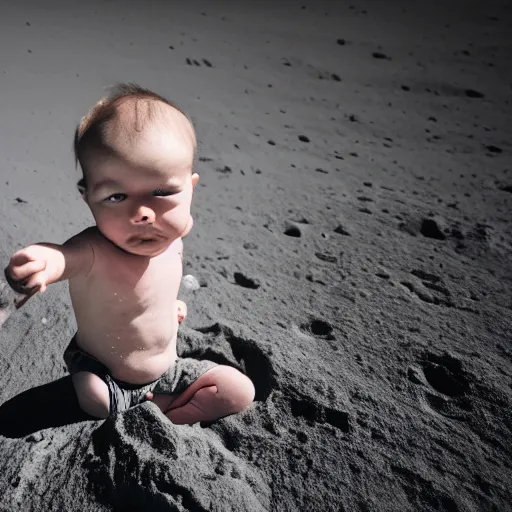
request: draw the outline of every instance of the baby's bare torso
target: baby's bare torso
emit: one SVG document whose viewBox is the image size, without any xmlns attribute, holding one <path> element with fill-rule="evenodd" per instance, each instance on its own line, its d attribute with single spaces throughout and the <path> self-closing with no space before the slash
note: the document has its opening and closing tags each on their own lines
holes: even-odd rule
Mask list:
<svg viewBox="0 0 512 512">
<path fill-rule="evenodd" d="M 177 308 L 177 298 L 182 276 L 182 240 L 178 239 L 170 245 L 165 252 L 153 258 L 147 258 L 126 253 L 107 240 L 96 229 L 90 229 L 86 235 L 94 250 L 94 264 L 87 275 L 69 280 L 69 289 L 77 323 L 77 342 L 80 347 L 107 366 L 114 378 L 135 384 L 142 384 L 155 380 L 167 370 L 176 360 L 176 340 L 178 327 Z"/>
</svg>

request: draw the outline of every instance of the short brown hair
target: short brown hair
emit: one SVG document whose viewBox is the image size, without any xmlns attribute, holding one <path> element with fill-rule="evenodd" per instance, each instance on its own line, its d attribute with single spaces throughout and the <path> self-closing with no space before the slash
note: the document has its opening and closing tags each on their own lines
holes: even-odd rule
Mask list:
<svg viewBox="0 0 512 512">
<path fill-rule="evenodd" d="M 83 177 L 85 181 L 85 160 L 84 156 L 87 149 L 96 149 L 101 148 L 107 150 L 102 143 L 108 123 L 117 118 L 119 106 L 130 100 L 136 105 L 138 100 L 146 100 L 148 104 L 148 115 L 150 119 L 155 112 L 154 104 L 162 103 L 170 106 L 182 113 L 192 125 L 190 117 L 172 102 L 163 96 L 140 86 L 135 83 L 118 83 L 111 87 L 109 93 L 98 101 L 81 120 L 75 131 L 73 147 L 75 159 L 75 168 L 79 162 L 83 173 Z M 196 145 L 194 141 L 194 159 L 196 151 Z"/>
</svg>

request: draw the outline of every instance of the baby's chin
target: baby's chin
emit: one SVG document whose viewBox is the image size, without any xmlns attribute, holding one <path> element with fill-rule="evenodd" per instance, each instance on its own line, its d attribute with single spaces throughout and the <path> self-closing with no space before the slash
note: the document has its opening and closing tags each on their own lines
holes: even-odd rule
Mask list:
<svg viewBox="0 0 512 512">
<path fill-rule="evenodd" d="M 129 244 L 124 244 L 122 247 L 125 251 L 130 253 L 130 254 L 152 258 L 157 256 L 161 254 L 167 250 L 170 244 L 170 243 L 164 240 L 144 241 L 142 240 L 138 242 L 133 242 Z"/>
<path fill-rule="evenodd" d="M 130 239 L 121 241 L 117 241 L 109 238 L 109 240 L 120 249 L 129 254 L 152 258 L 161 254 L 167 250 L 171 243 L 164 239 L 158 239 L 146 240 L 142 239 L 134 240 Z"/>
</svg>

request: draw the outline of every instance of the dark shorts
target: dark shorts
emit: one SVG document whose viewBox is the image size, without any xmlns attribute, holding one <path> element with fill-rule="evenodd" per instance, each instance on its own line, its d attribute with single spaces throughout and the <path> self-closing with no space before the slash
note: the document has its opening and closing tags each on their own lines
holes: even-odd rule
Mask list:
<svg viewBox="0 0 512 512">
<path fill-rule="evenodd" d="M 175 363 L 162 375 L 155 381 L 141 385 L 136 385 L 115 379 L 111 376 L 107 367 L 98 360 L 78 347 L 75 334 L 64 353 L 64 360 L 71 375 L 81 371 L 86 371 L 96 374 L 107 384 L 110 400 L 110 415 L 123 411 L 146 400 L 146 394 L 150 392 L 157 394 L 166 394 L 178 396 L 203 374 L 218 364 L 208 360 L 199 360 L 191 358 L 178 358 Z"/>
</svg>

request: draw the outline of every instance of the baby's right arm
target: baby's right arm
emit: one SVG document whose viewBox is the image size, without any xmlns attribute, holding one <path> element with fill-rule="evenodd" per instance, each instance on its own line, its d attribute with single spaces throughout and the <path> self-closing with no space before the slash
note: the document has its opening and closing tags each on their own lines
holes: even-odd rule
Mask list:
<svg viewBox="0 0 512 512">
<path fill-rule="evenodd" d="M 87 274 L 92 266 L 94 259 L 94 253 L 91 242 L 85 234 L 89 230 L 85 231 L 76 235 L 61 245 L 46 243 L 39 243 L 31 245 L 15 253 L 11 258 L 9 264 L 5 270 L 5 275 L 9 284 L 16 292 L 30 296 L 39 291 L 44 292 L 49 284 Z"/>
</svg>

